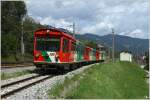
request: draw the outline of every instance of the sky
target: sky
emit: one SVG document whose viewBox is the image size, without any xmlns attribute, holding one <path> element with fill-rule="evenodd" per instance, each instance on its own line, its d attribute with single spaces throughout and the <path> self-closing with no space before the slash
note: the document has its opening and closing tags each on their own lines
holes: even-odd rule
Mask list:
<svg viewBox="0 0 150 100">
<path fill-rule="evenodd" d="M 111 29 L 113 28 L 115 32 L 115 34 L 122 35 L 131 36 L 129 37 L 143 38 L 145 39 L 149 37 L 149 17 L 150 19 L 149 8 L 150 0 L 26 0 L 25 2 L 27 6 L 28 14 L 30 16 L 37 21 L 44 25 L 50 25 L 52 26 L 64 28 L 69 30 L 72 31 L 72 27 L 71 26 L 74 21 L 75 25 L 75 28 L 76 34 L 92 33 L 100 36 L 109 34 L 111 33 Z"/>
</svg>

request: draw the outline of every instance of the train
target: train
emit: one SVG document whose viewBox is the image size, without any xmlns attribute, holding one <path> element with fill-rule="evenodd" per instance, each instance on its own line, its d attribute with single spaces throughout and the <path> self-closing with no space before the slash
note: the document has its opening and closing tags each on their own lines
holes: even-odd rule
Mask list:
<svg viewBox="0 0 150 100">
<path fill-rule="evenodd" d="M 73 69 L 80 66 L 98 62 L 104 61 L 103 57 L 101 56 L 103 55 L 99 49 L 95 49 L 87 46 L 83 43 L 76 39 L 70 34 L 57 28 L 43 28 L 36 30 L 34 33 L 34 64 L 37 68 L 44 69 L 53 69 L 66 70 Z"/>
</svg>

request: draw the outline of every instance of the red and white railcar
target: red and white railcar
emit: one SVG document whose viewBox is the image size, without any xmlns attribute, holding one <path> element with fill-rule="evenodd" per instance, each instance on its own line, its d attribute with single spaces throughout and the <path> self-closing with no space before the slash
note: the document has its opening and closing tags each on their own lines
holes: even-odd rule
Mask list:
<svg viewBox="0 0 150 100">
<path fill-rule="evenodd" d="M 69 67 L 81 65 L 83 63 L 89 63 L 96 62 L 100 61 L 100 51 L 92 49 L 92 48 L 86 46 L 77 40 L 67 33 L 55 28 L 43 28 L 45 29 L 40 29 L 34 32 L 34 63 L 37 67 L 44 68 L 53 68 L 51 67 L 60 68 Z"/>
</svg>

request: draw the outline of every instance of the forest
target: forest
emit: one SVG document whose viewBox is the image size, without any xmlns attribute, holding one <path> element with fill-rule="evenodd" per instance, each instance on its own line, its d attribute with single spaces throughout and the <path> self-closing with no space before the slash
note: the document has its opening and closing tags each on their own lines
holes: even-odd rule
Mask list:
<svg viewBox="0 0 150 100">
<path fill-rule="evenodd" d="M 20 62 L 24 60 L 31 61 L 33 53 L 33 33 L 36 29 L 41 28 L 46 26 L 42 25 L 38 22 L 37 22 L 31 17 L 27 15 L 27 9 L 25 3 L 26 2 L 20 1 L 2 1 L 1 4 L 1 52 L 2 62 Z M 23 28 L 23 35 L 24 39 L 25 51 L 24 59 L 22 58 L 21 53 L 21 38 L 22 26 Z"/>
</svg>

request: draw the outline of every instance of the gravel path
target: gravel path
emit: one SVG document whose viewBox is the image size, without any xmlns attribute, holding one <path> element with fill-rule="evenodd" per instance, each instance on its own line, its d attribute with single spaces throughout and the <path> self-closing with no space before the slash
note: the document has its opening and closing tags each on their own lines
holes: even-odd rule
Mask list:
<svg viewBox="0 0 150 100">
<path fill-rule="evenodd" d="M 14 94 L 15 95 L 10 95 L 12 96 L 5 98 L 8 99 L 22 99 L 20 100 L 29 99 L 48 99 L 48 96 L 46 92 L 50 89 L 51 89 L 59 83 L 61 83 L 65 80 L 66 76 L 68 78 L 70 78 L 77 74 L 81 73 L 86 69 L 92 66 L 93 65 L 95 64 L 93 64 L 91 65 L 85 66 L 76 70 L 75 70 L 71 72 L 66 73 L 68 74 L 63 75 L 59 75 L 44 81 L 32 86 L 33 87 L 30 87 L 19 92 Z"/>
<path fill-rule="evenodd" d="M 29 66 L 27 67 L 21 67 L 9 68 L 3 68 L 2 66 L 1 71 L 3 73 L 12 73 L 21 71 L 26 70 L 33 70 L 37 67 L 33 66 Z"/>
</svg>

